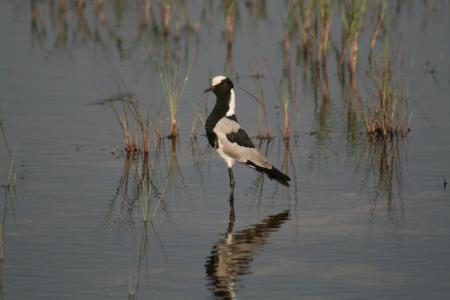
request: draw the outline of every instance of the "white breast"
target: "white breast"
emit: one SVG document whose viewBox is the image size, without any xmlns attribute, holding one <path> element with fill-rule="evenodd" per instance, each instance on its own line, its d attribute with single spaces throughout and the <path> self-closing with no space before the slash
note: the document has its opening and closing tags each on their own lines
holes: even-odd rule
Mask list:
<svg viewBox="0 0 450 300">
<path fill-rule="evenodd" d="M 224 154 L 223 148 L 223 144 L 222 146 L 219 140 L 219 146 L 216 150 L 220 157 L 225 160 L 226 163 L 229 169 L 230 168 L 234 165 L 235 160 L 231 157 L 225 153 Z"/>
</svg>

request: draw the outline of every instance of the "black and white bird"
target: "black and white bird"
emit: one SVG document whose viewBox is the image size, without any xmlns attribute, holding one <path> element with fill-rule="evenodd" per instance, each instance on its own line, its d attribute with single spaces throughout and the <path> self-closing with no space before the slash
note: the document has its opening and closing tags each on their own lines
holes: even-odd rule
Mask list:
<svg viewBox="0 0 450 300">
<path fill-rule="evenodd" d="M 233 83 L 230 79 L 224 76 L 215 76 L 212 80 L 212 86 L 206 89 L 205 93 L 211 91 L 216 95 L 216 103 L 214 107 L 206 121 L 205 127 L 208 140 L 211 146 L 215 148 L 220 157 L 224 159 L 228 167 L 228 171 L 230 183 L 230 187 L 234 190 L 235 182 L 232 167 L 236 161 L 268 175 L 269 179 L 273 179 L 286 186 L 289 186 L 290 178 L 274 167 L 263 154 L 256 149 L 253 143 L 247 134 L 241 127 L 238 122 L 235 113 L 235 95 Z"/>
</svg>

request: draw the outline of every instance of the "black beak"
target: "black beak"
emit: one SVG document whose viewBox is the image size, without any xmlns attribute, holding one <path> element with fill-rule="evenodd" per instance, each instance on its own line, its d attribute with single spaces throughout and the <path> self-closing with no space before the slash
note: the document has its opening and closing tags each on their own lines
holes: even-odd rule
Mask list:
<svg viewBox="0 0 450 300">
<path fill-rule="evenodd" d="M 212 86 L 204 90 L 204 93 L 206 93 L 214 90 L 214 86 Z"/>
</svg>

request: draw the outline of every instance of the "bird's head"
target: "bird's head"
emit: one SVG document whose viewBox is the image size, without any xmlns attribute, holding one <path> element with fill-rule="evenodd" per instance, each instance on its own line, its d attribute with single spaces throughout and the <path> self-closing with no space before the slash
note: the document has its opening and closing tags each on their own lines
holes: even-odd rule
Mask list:
<svg viewBox="0 0 450 300">
<path fill-rule="evenodd" d="M 213 92 L 217 95 L 226 92 L 230 92 L 230 90 L 234 88 L 232 81 L 229 78 L 222 75 L 219 75 L 212 78 L 212 85 L 203 92 L 208 92 L 212 91 Z"/>
</svg>

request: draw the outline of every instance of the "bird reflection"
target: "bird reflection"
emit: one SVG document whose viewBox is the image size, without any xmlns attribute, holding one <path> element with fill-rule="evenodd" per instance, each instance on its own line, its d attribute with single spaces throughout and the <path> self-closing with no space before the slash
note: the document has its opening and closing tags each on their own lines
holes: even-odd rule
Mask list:
<svg viewBox="0 0 450 300">
<path fill-rule="evenodd" d="M 287 210 L 275 215 L 271 215 L 261 221 L 260 223 L 253 225 L 246 229 L 233 233 L 234 219 L 234 198 L 233 193 L 230 193 L 230 217 L 225 237 L 217 242 L 213 247 L 210 255 L 207 259 L 205 266 L 209 285 L 211 291 L 217 299 L 236 299 L 236 289 L 235 285 L 239 276 L 250 274 L 250 265 L 254 256 L 265 244 L 270 233 L 278 230 L 284 222 L 288 221 L 289 215 L 289 211 Z"/>
</svg>

